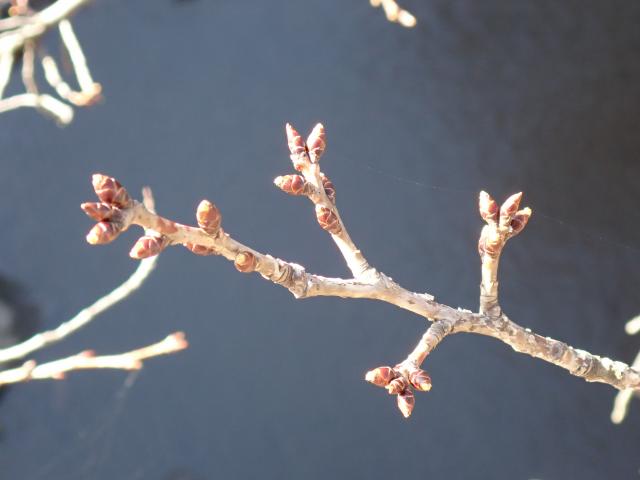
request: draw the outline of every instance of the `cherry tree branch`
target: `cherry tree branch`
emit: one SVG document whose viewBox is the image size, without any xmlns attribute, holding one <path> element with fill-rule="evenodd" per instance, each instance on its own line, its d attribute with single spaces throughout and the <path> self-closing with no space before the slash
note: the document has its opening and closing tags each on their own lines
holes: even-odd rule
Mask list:
<svg viewBox="0 0 640 480">
<path fill-rule="evenodd" d="M 326 144 L 324 128 L 319 124 L 313 130 L 305 142 L 294 128 L 287 124 L 287 136 L 293 164 L 298 173 L 281 176 L 275 179 L 275 184 L 286 193 L 307 197 L 314 203 L 317 222 L 334 240 L 352 273 L 352 278 L 330 278 L 306 272 L 303 266 L 262 253 L 237 241 L 222 229 L 222 216 L 216 206 L 207 200 L 201 202 L 196 211 L 198 227 L 181 224 L 155 214 L 130 197 L 125 188 L 113 178 L 99 174 L 93 176 L 93 186 L 100 202 L 82 204 L 84 212 L 98 222 L 87 235 L 87 241 L 92 244 L 110 243 L 123 231 L 134 225 L 153 230 L 156 234 L 142 236 L 130 251 L 131 257 L 141 259 L 156 255 L 170 245 L 182 245 L 198 255 L 219 255 L 233 262 L 240 272 L 257 272 L 265 278 L 290 290 L 297 299 L 318 296 L 338 296 L 344 298 L 366 298 L 384 301 L 415 313 L 433 322 L 417 346 L 404 361 L 393 367 L 380 367 L 367 374 L 367 379 L 398 396 L 398 406 L 405 416 L 410 415 L 414 402 L 412 389 L 426 391 L 431 388 L 431 379 L 420 367 L 427 356 L 447 335 L 463 332 L 485 335 L 501 340 L 518 352 L 542 359 L 590 382 L 602 382 L 619 389 L 640 389 L 640 372 L 623 363 L 576 349 L 560 341 L 538 335 L 510 320 L 502 311 L 498 302 L 498 269 L 499 259 L 506 242 L 523 230 L 531 214 L 530 208 L 518 210 L 522 194 L 513 195 L 499 207 L 488 194 L 481 192 L 479 204 L 480 214 L 487 224 L 480 235 L 479 246 L 481 266 L 480 306 L 478 314 L 437 303 L 432 295 L 409 291 L 370 265 L 352 240 L 338 211 L 334 184 L 318 168 Z"/>
<path fill-rule="evenodd" d="M 96 357 L 92 351 L 88 350 L 69 357 L 39 365 L 32 359 L 17 368 L 0 371 L 0 385 L 36 379 L 63 379 L 65 373 L 73 370 L 106 368 L 125 369 L 138 369 L 142 367 L 142 360 L 155 356 L 176 352 L 187 347 L 187 342 L 182 332 L 175 332 L 158 343 L 129 352 L 116 355 Z M 81 311 L 72 318 L 52 330 L 41 332 L 21 343 L 0 350 L 0 364 L 21 359 L 52 344 L 58 343 L 88 324 L 100 314 L 124 299 L 140 287 L 154 269 L 159 257 L 155 256 L 141 261 L 133 274 L 124 282 L 112 291 Z M 152 191 L 147 186 L 143 191 L 143 205 L 151 212 L 156 211 Z M 150 234 L 156 234 L 152 230 L 146 230 Z"/>
</svg>

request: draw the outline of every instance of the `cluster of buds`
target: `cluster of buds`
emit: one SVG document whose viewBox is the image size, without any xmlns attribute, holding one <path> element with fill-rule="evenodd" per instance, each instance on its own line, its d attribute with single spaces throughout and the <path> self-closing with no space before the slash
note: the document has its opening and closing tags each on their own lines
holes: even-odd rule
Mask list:
<svg viewBox="0 0 640 480">
<path fill-rule="evenodd" d="M 381 366 L 366 373 L 365 380 L 377 386 L 385 388 L 389 394 L 397 396 L 397 406 L 405 418 L 408 418 L 412 413 L 415 403 L 415 399 L 413 389 L 419 391 L 426 392 L 430 390 L 432 386 L 431 379 L 426 372 L 418 368 L 414 368 L 405 376 L 398 367 L 394 368 L 387 366 Z"/>
<path fill-rule="evenodd" d="M 527 207 L 521 210 L 519 208 L 522 197 L 521 192 L 512 195 L 499 207 L 495 200 L 486 192 L 481 191 L 479 197 L 479 212 L 484 221 L 487 223 L 481 234 L 478 247 L 480 256 L 486 254 L 492 257 L 498 256 L 506 240 L 520 233 L 525 227 L 532 213 L 531 209 Z"/>
<path fill-rule="evenodd" d="M 291 195 L 304 195 L 309 196 L 316 202 L 316 196 L 319 193 L 314 186 L 323 190 L 330 204 L 335 204 L 336 193 L 335 186 L 327 176 L 317 170 L 309 171 L 310 165 L 318 163 L 326 147 L 326 135 L 323 125 L 318 123 L 313 129 L 305 142 L 297 130 L 290 124 L 285 125 L 289 149 L 291 153 L 291 159 L 296 170 L 303 174 L 297 174 L 278 176 L 273 182 L 282 190 Z M 333 235 L 341 234 L 342 227 L 337 213 L 334 209 L 324 205 L 316 203 L 316 215 L 319 226 Z M 315 177 L 309 182 L 309 175 L 320 175 Z M 321 186 L 316 184 L 321 182 Z"/>
<path fill-rule="evenodd" d="M 289 149 L 291 153 L 291 157 L 294 167 L 297 171 L 302 171 L 311 163 L 318 163 L 326 147 L 326 134 L 323 126 L 320 122 L 315 126 L 305 142 L 300 134 L 292 125 L 287 123 L 286 126 L 286 131 Z"/>
<path fill-rule="evenodd" d="M 94 190 L 100 202 L 82 203 L 81 208 L 89 217 L 98 222 L 89 232 L 86 238 L 88 243 L 93 244 L 105 244 L 114 240 L 127 226 L 124 221 L 123 210 L 131 206 L 133 202 L 125 188 L 116 179 L 100 174 L 95 174 L 92 178 L 92 182 Z"/>
</svg>

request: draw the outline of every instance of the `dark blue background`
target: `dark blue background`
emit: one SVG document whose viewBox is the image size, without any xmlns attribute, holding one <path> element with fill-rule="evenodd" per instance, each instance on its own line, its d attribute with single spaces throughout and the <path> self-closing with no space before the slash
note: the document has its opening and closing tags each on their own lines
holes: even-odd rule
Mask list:
<svg viewBox="0 0 640 480">
<path fill-rule="evenodd" d="M 102 0 L 79 12 L 74 23 L 96 79 L 104 85 L 105 103 L 79 112 L 72 126 L 62 130 L 30 109 L 0 116 L 0 274 L 22 285 L 38 312 L 38 328 L 51 328 L 122 281 L 136 267 L 126 254 L 140 231 L 129 232 L 112 245 L 96 249 L 83 241 L 90 224 L 77 206 L 94 197 L 88 179 L 96 170 L 116 176 L 133 192 L 152 185 L 161 214 L 189 223 L 199 199 L 210 198 L 222 209 L 226 231 L 255 248 L 305 265 L 309 271 L 327 275 L 349 275 L 333 243 L 316 225 L 309 202 L 281 194 L 270 182 L 276 175 L 291 172 L 282 126 L 289 120 L 304 131 L 323 120 L 329 135 L 323 168 L 336 184 L 340 210 L 355 241 L 372 263 L 408 288 L 429 292 L 448 304 L 476 309 L 479 283 L 477 192 L 484 188 L 500 199 L 521 189 L 535 214 L 526 232 L 508 245 L 501 268 L 502 304 L 509 315 L 524 326 L 597 353 L 631 362 L 640 342 L 623 334 L 623 322 L 639 312 L 640 251 L 639 202 L 640 3 L 625 1 L 404 1 L 420 22 L 412 31 L 389 23 L 364 0 L 145 1 Z M 608 386 L 588 384 L 551 365 L 518 354 L 493 339 L 467 335 L 449 337 L 424 364 L 435 382 L 431 394 L 419 394 L 413 417 L 405 422 L 388 396 L 362 381 L 365 370 L 404 359 L 424 330 L 424 319 L 382 303 L 326 298 L 295 301 L 288 292 L 255 276 L 240 275 L 221 258 L 202 258 L 176 247 L 162 255 L 157 270 L 140 291 L 67 341 L 35 356 L 42 361 L 90 348 L 110 354 L 158 340 L 173 330 L 185 330 L 192 346 L 184 353 L 149 361 L 141 373 L 105 372 L 74 373 L 64 382 L 43 381 L 12 387 L 0 400 L 0 477 L 10 479 L 78 479 L 353 478 L 630 479 L 639 477 L 640 402 L 635 402 L 625 424 L 613 427 L 608 418 L 615 391 Z"/>
</svg>

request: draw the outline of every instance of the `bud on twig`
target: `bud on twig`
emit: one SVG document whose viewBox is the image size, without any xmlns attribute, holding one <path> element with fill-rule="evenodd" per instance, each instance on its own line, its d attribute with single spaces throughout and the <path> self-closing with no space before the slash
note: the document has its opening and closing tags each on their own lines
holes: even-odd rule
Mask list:
<svg viewBox="0 0 640 480">
<path fill-rule="evenodd" d="M 274 179 L 274 184 L 278 187 L 283 191 L 291 195 L 304 195 L 308 194 L 308 184 L 305 180 L 301 175 L 286 175 L 282 176 L 279 176 Z"/>
<path fill-rule="evenodd" d="M 407 418 L 410 416 L 415 405 L 415 398 L 413 392 L 410 390 L 406 390 L 405 392 L 397 396 L 397 405 L 399 409 L 405 418 Z"/>
<path fill-rule="evenodd" d="M 429 375 L 425 371 L 418 369 L 419 370 L 412 371 L 408 378 L 410 382 L 417 390 L 425 392 L 430 390 L 432 387 L 431 379 Z"/>
<path fill-rule="evenodd" d="M 129 254 L 131 258 L 138 259 L 142 259 L 158 255 L 168 244 L 166 237 L 158 236 L 143 236 L 137 240 Z"/>
<path fill-rule="evenodd" d="M 331 202 L 335 204 L 336 193 L 334 185 L 328 177 L 327 177 L 321 172 L 320 174 L 323 187 L 325 191 L 325 193 Z"/>
<path fill-rule="evenodd" d="M 510 196 L 502 205 L 500 208 L 500 226 L 504 228 L 509 227 L 512 219 L 515 214 L 518 210 L 520 202 L 522 198 L 522 192 L 520 192 Z"/>
<path fill-rule="evenodd" d="M 114 241 L 121 232 L 121 227 L 116 223 L 103 221 L 96 224 L 89 232 L 86 237 L 87 242 L 92 245 L 105 244 Z"/>
<path fill-rule="evenodd" d="M 318 163 L 326 147 L 326 137 L 324 128 L 322 124 L 318 123 L 313 129 L 307 139 L 307 147 L 309 152 L 310 158 L 312 163 Z"/>
<path fill-rule="evenodd" d="M 82 209 L 88 216 L 94 220 L 98 221 L 107 220 L 111 218 L 115 212 L 114 208 L 105 203 L 91 202 L 81 204 Z"/>
<path fill-rule="evenodd" d="M 95 192 L 100 200 L 105 203 L 114 205 L 121 208 L 125 208 L 131 203 L 131 199 L 126 189 L 115 179 L 101 174 L 94 174 L 92 178 L 92 182 Z"/>
<path fill-rule="evenodd" d="M 286 126 L 286 131 L 289 149 L 291 153 L 291 159 L 296 170 L 301 171 L 308 162 L 307 147 L 301 136 L 295 128 L 291 124 L 287 123 Z"/>
<path fill-rule="evenodd" d="M 319 205 L 315 205 L 317 220 L 321 227 L 322 228 L 330 233 L 336 235 L 340 233 L 342 229 L 339 221 L 337 216 L 334 211 L 326 207 Z"/>
<path fill-rule="evenodd" d="M 517 212 L 511 221 L 510 225 L 512 229 L 511 237 L 520 233 L 528 223 L 529 219 L 532 214 L 532 210 L 528 207 Z"/>
<path fill-rule="evenodd" d="M 380 387 L 384 387 L 388 385 L 390 381 L 394 379 L 396 375 L 392 368 L 388 366 L 382 366 L 367 372 L 365 376 L 365 380 L 375 385 Z"/>
<path fill-rule="evenodd" d="M 222 218 L 219 209 L 212 203 L 204 198 L 197 207 L 196 217 L 198 224 L 202 230 L 211 235 L 213 235 L 217 233 L 220 227 Z"/>
<path fill-rule="evenodd" d="M 479 195 L 479 211 L 481 216 L 485 222 L 489 223 L 493 223 L 497 222 L 498 218 L 498 206 L 494 199 L 485 191 L 481 191 Z"/>
<path fill-rule="evenodd" d="M 409 386 L 407 381 L 404 377 L 400 376 L 387 383 L 389 384 L 385 387 L 390 395 L 393 394 L 400 394 L 407 390 Z"/>
<path fill-rule="evenodd" d="M 234 264 L 237 270 L 241 272 L 246 273 L 253 272 L 257 266 L 257 260 L 254 254 L 250 252 L 240 252 L 235 256 Z"/>
</svg>

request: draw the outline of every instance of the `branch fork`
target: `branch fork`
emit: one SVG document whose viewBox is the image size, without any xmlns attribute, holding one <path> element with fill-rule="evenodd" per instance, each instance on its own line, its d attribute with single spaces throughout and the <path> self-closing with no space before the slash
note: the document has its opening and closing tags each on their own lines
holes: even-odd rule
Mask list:
<svg viewBox="0 0 640 480">
<path fill-rule="evenodd" d="M 478 313 L 441 304 L 428 294 L 409 291 L 370 265 L 352 240 L 337 207 L 335 186 L 320 169 L 320 161 L 326 151 L 326 133 L 322 124 L 316 125 L 305 141 L 292 125 L 286 124 L 288 146 L 295 173 L 278 176 L 274 182 L 283 192 L 296 196 L 305 196 L 312 202 L 320 227 L 329 233 L 342 255 L 351 273 L 352 278 L 330 278 L 307 272 L 303 266 L 262 253 L 237 241 L 222 228 L 222 216 L 213 203 L 203 199 L 196 211 L 197 227 L 181 224 L 162 217 L 131 198 L 119 182 L 105 175 L 95 174 L 93 180 L 94 189 L 100 200 L 98 204 L 83 204 L 82 209 L 98 223 L 87 236 L 89 243 L 98 244 L 113 241 L 119 233 L 133 225 L 141 226 L 147 233 L 136 244 L 129 254 L 135 258 L 151 257 L 171 245 L 182 245 L 197 255 L 218 255 L 234 263 L 237 270 L 244 273 L 255 272 L 267 279 L 288 289 L 295 297 L 300 299 L 318 296 L 336 296 L 344 298 L 368 298 L 387 302 L 417 314 L 432 322 L 407 358 L 394 366 L 383 366 L 373 369 L 364 376 L 366 380 L 396 396 L 398 408 L 405 417 L 410 416 L 415 404 L 414 391 L 428 392 L 432 385 L 430 375 L 421 367 L 425 360 L 446 336 L 462 332 L 491 336 L 509 345 L 516 351 L 547 361 L 589 381 L 606 383 L 618 389 L 640 389 L 640 372 L 624 364 L 574 348 L 560 341 L 538 335 L 510 320 L 502 311 L 498 302 L 498 265 L 501 253 L 507 241 L 522 232 L 532 214 L 529 208 L 519 209 L 522 193 L 511 195 L 500 207 L 485 191 L 479 194 L 479 212 L 486 224 L 480 235 L 478 246 L 482 264 L 481 271 L 480 304 Z"/>
</svg>

